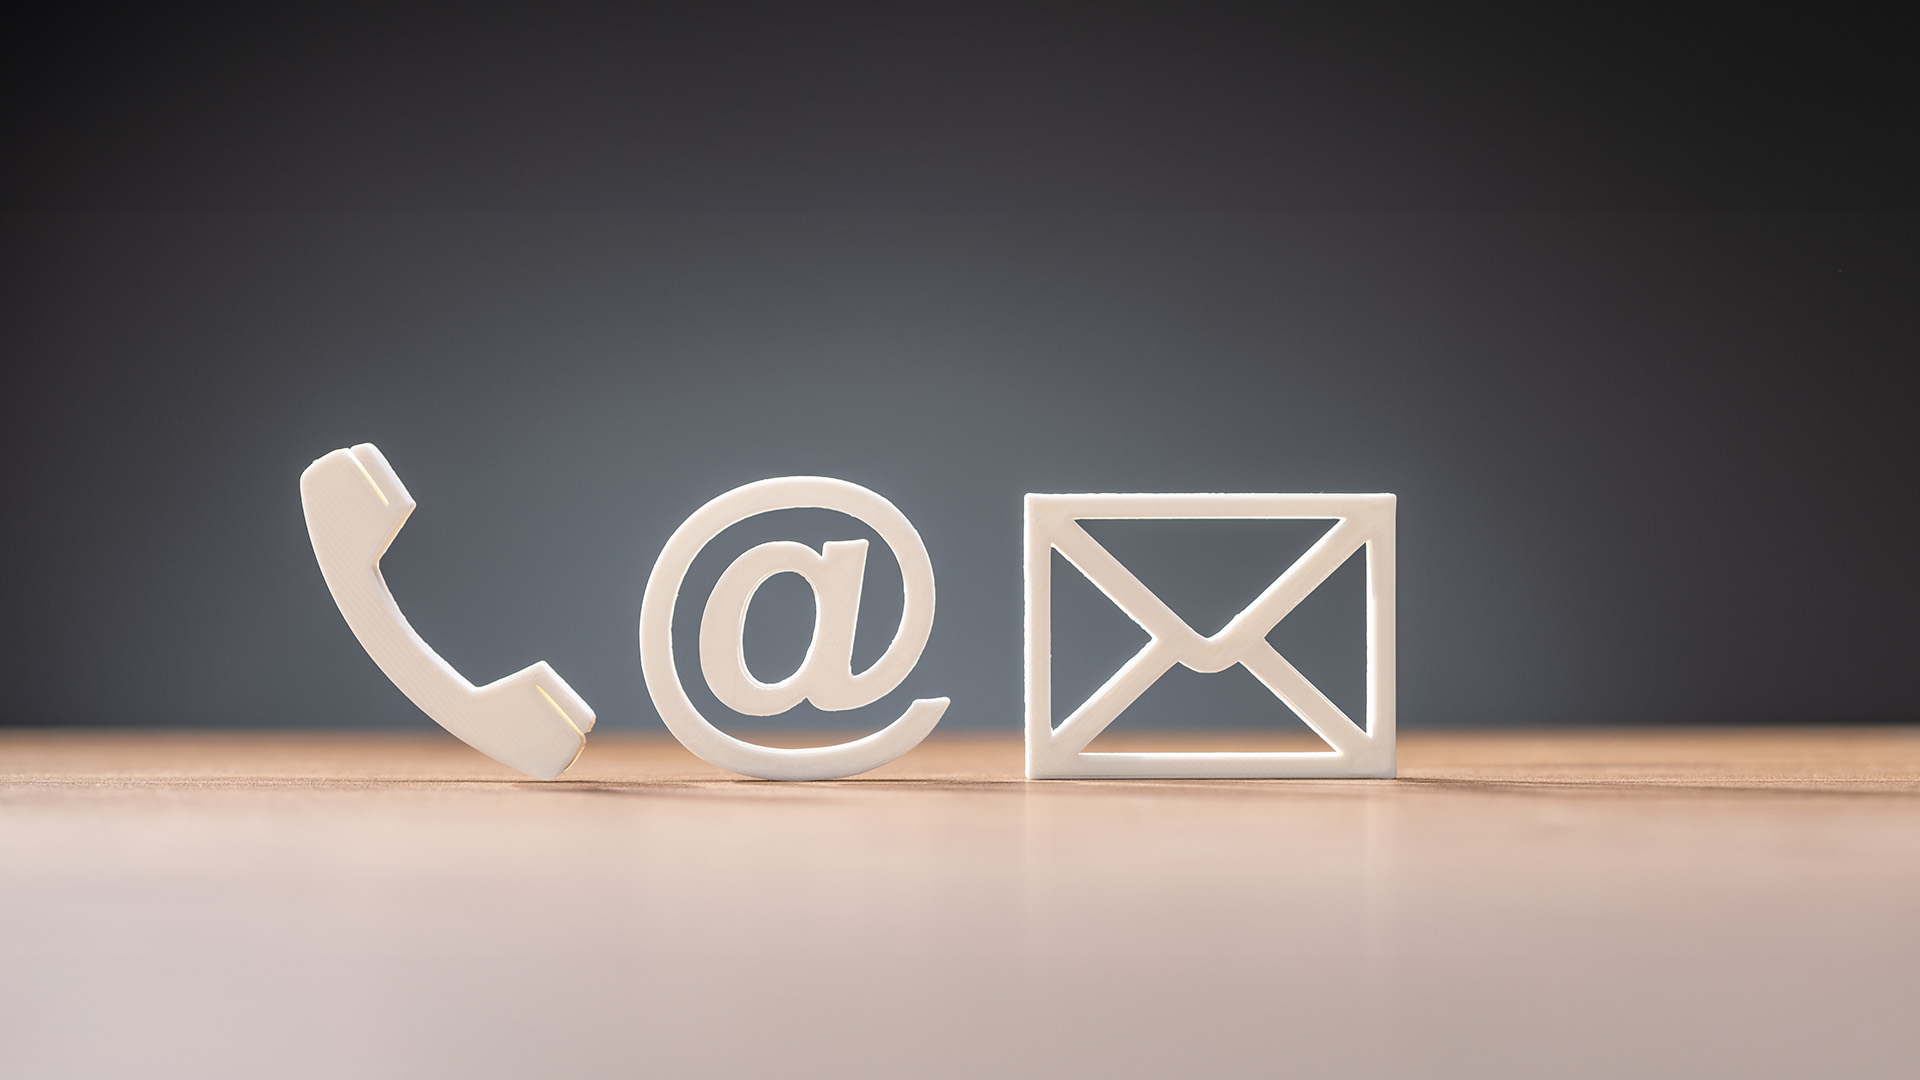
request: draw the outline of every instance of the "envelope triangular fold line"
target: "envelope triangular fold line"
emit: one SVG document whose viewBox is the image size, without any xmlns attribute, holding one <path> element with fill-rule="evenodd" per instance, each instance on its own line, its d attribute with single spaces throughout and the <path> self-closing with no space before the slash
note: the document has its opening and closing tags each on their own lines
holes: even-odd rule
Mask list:
<svg viewBox="0 0 1920 1080">
<path fill-rule="evenodd" d="M 1337 750 L 1344 752 L 1360 749 L 1371 738 L 1276 650 L 1262 640 L 1261 647 L 1250 651 L 1241 661 L 1247 669 L 1318 734 Z"/>
<path fill-rule="evenodd" d="M 1027 769 L 1030 778 L 1105 777 L 1390 777 L 1394 775 L 1394 496 L 1389 494 L 1191 494 L 1027 495 L 1025 528 Z M 1179 519 L 1226 518 L 1335 518 L 1335 526 L 1214 636 L 1202 637 L 1075 521 L 1086 518 Z M 1218 672 L 1240 662 L 1333 748 L 1333 752 L 1201 753 L 1087 753 L 1084 747 L 1177 662 L 1200 672 Z M 1367 547 L 1368 709 L 1363 729 L 1264 640 L 1273 627 L 1362 547 Z M 1148 633 L 1152 640 L 1055 728 L 1051 722 L 1051 553 L 1055 549 Z"/>
<path fill-rule="evenodd" d="M 1343 518 L 1252 603 L 1237 616 L 1216 636 L 1221 639 L 1240 640 L 1244 637 L 1264 637 L 1311 592 L 1325 582 L 1353 553 L 1370 540 L 1379 520 L 1379 510 Z"/>
<path fill-rule="evenodd" d="M 1050 540 L 1053 546 L 1131 618 L 1151 635 L 1187 653 L 1203 647 L 1206 640 L 1073 520 L 1061 521 Z"/>
<path fill-rule="evenodd" d="M 1078 754 L 1147 689 L 1178 662 L 1173 650 L 1163 642 L 1155 640 L 1146 646 L 1124 665 L 1101 687 L 1057 727 L 1051 729 L 1051 750 L 1056 753 Z"/>
</svg>

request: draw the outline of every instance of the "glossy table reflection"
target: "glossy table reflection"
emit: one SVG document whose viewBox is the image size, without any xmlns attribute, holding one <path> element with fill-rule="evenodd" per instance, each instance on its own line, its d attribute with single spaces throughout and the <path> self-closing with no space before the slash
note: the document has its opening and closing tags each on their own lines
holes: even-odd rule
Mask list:
<svg viewBox="0 0 1920 1080">
<path fill-rule="evenodd" d="M 728 779 L 666 739 L 596 732 L 576 768 L 555 784 L 523 781 L 445 736 L 0 732 L 0 1075 L 334 1075 L 735 1074 L 761 1066 L 804 1075 L 1323 1073 L 1897 1073 L 1913 1068 L 1920 1042 L 1920 728 L 1404 734 L 1399 781 L 1023 781 L 1018 739 L 941 735 L 869 778 L 799 785 Z"/>
</svg>

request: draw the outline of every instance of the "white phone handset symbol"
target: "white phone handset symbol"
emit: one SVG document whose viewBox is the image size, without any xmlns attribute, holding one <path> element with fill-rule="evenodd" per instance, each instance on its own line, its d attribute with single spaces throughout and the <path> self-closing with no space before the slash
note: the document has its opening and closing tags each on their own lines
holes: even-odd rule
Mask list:
<svg viewBox="0 0 1920 1080">
<path fill-rule="evenodd" d="M 342 615 L 365 650 L 398 688 L 442 727 L 495 760 L 539 779 L 554 779 L 567 769 L 577 757 L 596 718 L 594 712 L 544 660 L 484 686 L 476 687 L 442 658 L 412 628 L 392 596 L 379 569 L 380 560 L 416 505 L 380 451 L 370 443 L 333 451 L 314 461 L 301 475 L 301 495 L 308 530 L 321 571 Z"/>
</svg>

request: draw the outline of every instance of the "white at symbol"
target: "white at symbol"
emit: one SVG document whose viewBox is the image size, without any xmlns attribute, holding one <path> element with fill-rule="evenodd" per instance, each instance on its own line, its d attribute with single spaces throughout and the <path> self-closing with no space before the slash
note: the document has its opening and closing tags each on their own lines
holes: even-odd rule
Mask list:
<svg viewBox="0 0 1920 1080">
<path fill-rule="evenodd" d="M 716 697 L 730 708 L 749 715 L 774 715 L 807 700 L 822 710 L 839 711 L 867 705 L 895 689 L 913 669 L 929 637 L 934 613 L 934 581 L 929 556 L 916 530 L 892 503 L 860 485 L 824 477 L 788 477 L 753 482 L 717 497 L 690 516 L 672 535 L 654 566 L 644 595 L 639 631 L 642 664 L 649 691 L 663 720 L 684 745 L 708 762 L 747 775 L 780 780 L 828 779 L 869 771 L 918 745 L 937 723 L 950 703 L 948 698 L 916 699 L 901 717 L 871 736 L 834 746 L 798 749 L 764 747 L 726 735 L 700 714 L 681 684 L 672 651 L 672 622 L 679 589 L 694 558 L 719 532 L 749 517 L 782 509 L 825 508 L 850 515 L 872 527 L 891 548 L 903 576 L 903 606 L 900 627 L 884 655 L 863 673 L 851 672 L 851 653 L 867 547 L 865 540 L 828 542 L 820 553 L 789 540 L 766 543 L 744 552 L 722 575 L 705 606 L 700 633 L 701 669 Z M 783 571 L 801 575 L 815 591 L 816 615 L 813 639 L 799 669 L 779 683 L 762 683 L 747 669 L 741 643 L 746 612 L 759 585 Z"/>
</svg>

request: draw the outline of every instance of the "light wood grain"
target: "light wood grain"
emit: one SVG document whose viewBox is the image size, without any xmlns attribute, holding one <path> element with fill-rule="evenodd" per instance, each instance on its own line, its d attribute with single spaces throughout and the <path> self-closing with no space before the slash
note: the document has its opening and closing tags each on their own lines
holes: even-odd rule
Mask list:
<svg viewBox="0 0 1920 1080">
<path fill-rule="evenodd" d="M 529 783 L 435 732 L 408 736 L 0 732 L 0 1075 L 728 1075 L 777 1066 L 789 1075 L 1174 1074 L 1902 1074 L 1913 1066 L 1920 995 L 1920 728 L 1827 728 L 1407 734 L 1398 781 L 1023 781 L 1017 739 L 940 737 L 870 777 L 803 786 L 728 779 L 665 739 L 601 733 L 562 782 Z"/>
</svg>

